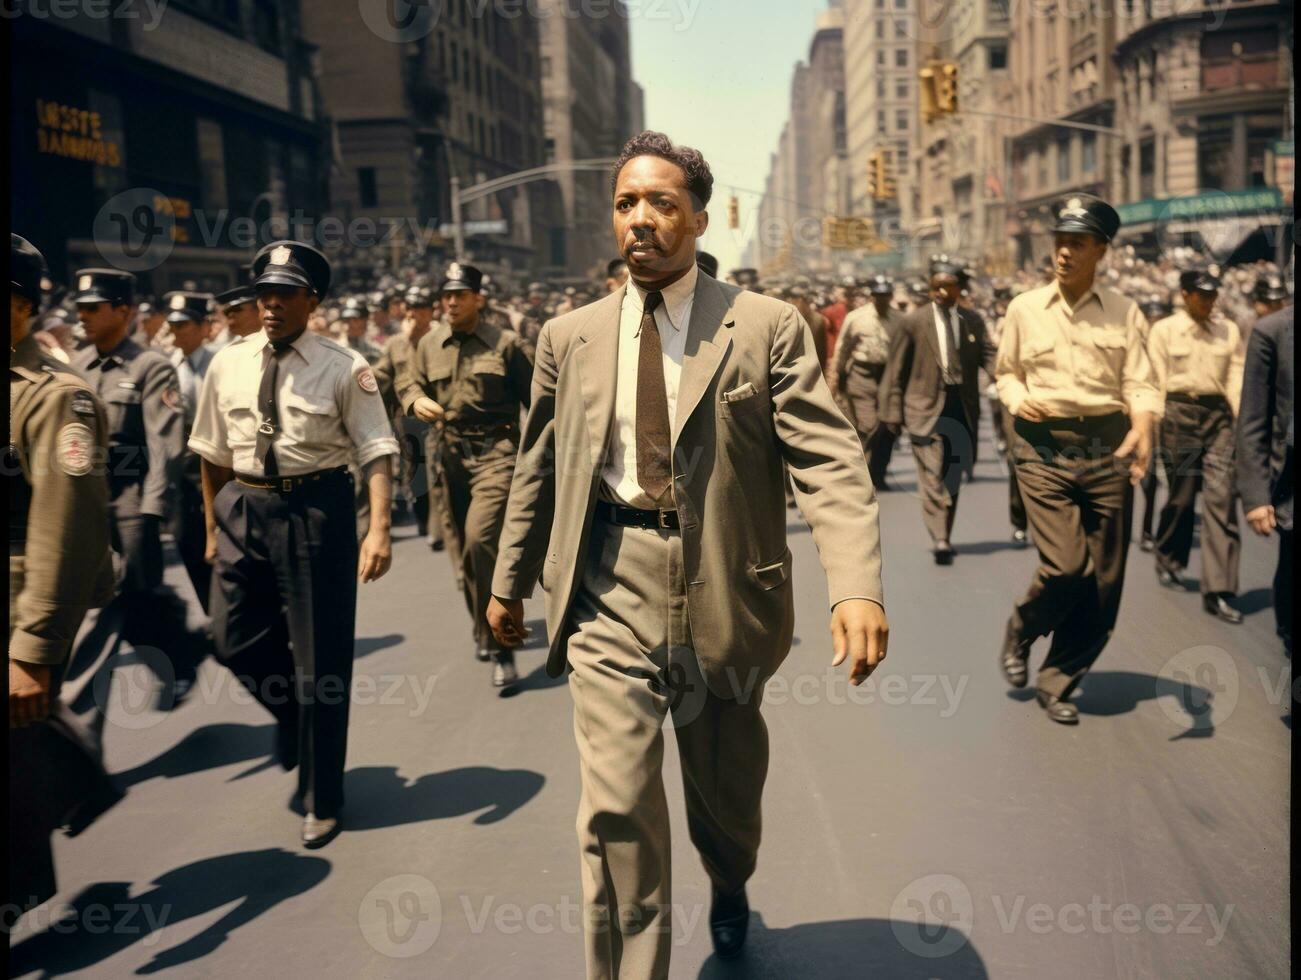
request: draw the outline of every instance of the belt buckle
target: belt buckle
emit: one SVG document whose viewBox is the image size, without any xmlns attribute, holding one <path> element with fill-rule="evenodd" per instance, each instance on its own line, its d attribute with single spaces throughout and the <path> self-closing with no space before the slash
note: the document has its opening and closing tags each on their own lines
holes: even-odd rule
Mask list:
<svg viewBox="0 0 1301 980">
<path fill-rule="evenodd" d="M 286 494 L 292 492 L 294 482 L 292 478 L 282 478 L 280 481 L 280 492 Z"/>
<path fill-rule="evenodd" d="M 669 530 L 674 529 L 668 520 L 668 515 L 674 512 L 667 510 L 661 509 L 657 511 L 657 523 L 660 529 Z"/>
<path fill-rule="evenodd" d="M 273 425 L 267 421 L 263 421 L 259 426 L 257 432 L 263 435 L 274 435 L 275 429 Z"/>
</svg>

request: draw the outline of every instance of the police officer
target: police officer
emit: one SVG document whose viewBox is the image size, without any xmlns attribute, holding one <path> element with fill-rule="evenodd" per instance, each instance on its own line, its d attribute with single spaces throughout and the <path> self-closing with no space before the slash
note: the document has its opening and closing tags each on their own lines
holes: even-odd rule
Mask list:
<svg viewBox="0 0 1301 980">
<path fill-rule="evenodd" d="M 1132 518 L 1132 485 L 1141 479 L 1150 461 L 1152 421 L 1162 407 L 1142 338 L 1145 325 L 1136 303 L 1096 283 L 1095 271 L 1120 225 L 1118 212 L 1102 200 L 1078 194 L 1054 207 L 1054 281 L 1016 296 L 1009 305 L 996 365 L 999 396 L 1015 418 L 1011 454 L 1040 562 L 1028 591 L 1014 606 L 1000 655 L 1000 667 L 1012 687 L 1027 684 L 1027 661 L 1034 639 L 1052 633 L 1052 645 L 1036 679 L 1036 698 L 1051 720 L 1064 724 L 1078 723 L 1078 712 L 1069 697 L 1107 643 L 1118 613 Z"/>
<path fill-rule="evenodd" d="M 529 406 L 532 380 L 532 348 L 519 334 L 480 322 L 482 272 L 472 266 L 454 262 L 447 270 L 441 289 L 446 319 L 420 341 L 410 367 L 412 383 L 402 394 L 404 412 L 435 426 L 440 435 L 440 466 L 447 517 L 456 540 L 449 542 L 449 555 L 462 572 L 464 597 L 473 622 L 477 658 L 495 660 L 492 683 L 499 688 L 511 688 L 517 680 L 513 654 L 495 641 L 485 619 L 500 534 L 518 447 L 520 410 Z"/>
<path fill-rule="evenodd" d="M 305 815 L 301 839 L 307 847 L 325 846 L 339 831 L 354 643 L 357 579 L 370 583 L 390 567 L 390 463 L 398 450 L 372 371 L 359 353 L 306 329 L 308 318 L 328 292 L 331 266 L 318 250 L 299 242 L 277 241 L 261 249 L 253 261 L 253 277 L 265 332 L 223 349 L 214 359 L 201 395 L 190 447 L 203 457 L 204 495 L 218 601 L 214 625 L 219 657 L 278 720 L 278 759 L 286 769 L 299 768 L 297 790 L 290 806 Z M 359 547 L 355 532 L 354 490 L 347 466 L 353 456 L 365 472 L 371 503 L 371 528 Z"/>
<path fill-rule="evenodd" d="M 425 287 L 413 287 L 407 294 L 406 308 L 408 312 L 400 331 L 388 340 L 374 369 L 378 387 L 395 425 L 401 447 L 401 483 L 403 492 L 411 502 L 419 536 L 425 537 L 433 550 L 441 551 L 444 547 L 441 489 L 431 475 L 432 459 L 430 453 L 432 437 L 427 423 L 405 414 L 402 409 L 402 393 L 410 383 L 409 366 L 411 358 L 420 341 L 431 330 L 433 322 L 433 292 Z"/>
<path fill-rule="evenodd" d="M 1289 296 L 1286 284 L 1280 276 L 1271 274 L 1259 276 L 1251 291 L 1251 298 L 1255 314 L 1258 319 L 1280 310 L 1287 305 Z"/>
<path fill-rule="evenodd" d="M 1008 481 L 1009 521 L 1012 526 L 1012 542 L 1016 548 L 1025 548 L 1029 544 L 1027 520 L 1024 503 L 1017 480 L 1016 469 L 1008 456 L 1008 449 L 1013 436 L 1014 418 L 998 397 L 996 381 L 991 381 L 986 390 L 996 437 L 995 442 L 996 450 L 1005 463 Z M 1006 284 L 997 284 L 994 288 L 994 304 L 989 337 L 995 348 L 999 347 L 1008 306 L 1013 291 Z"/>
<path fill-rule="evenodd" d="M 380 358 L 382 351 L 365 336 L 369 321 L 369 311 L 362 300 L 353 297 L 348 299 L 340 312 L 339 318 L 344 327 L 344 336 L 347 346 L 362 355 L 370 366 L 374 366 Z"/>
<path fill-rule="evenodd" d="M 261 331 L 261 327 L 255 294 L 249 285 L 241 285 L 216 295 L 215 300 L 226 323 L 227 335 L 226 344 Z M 214 345 L 214 352 L 225 344 Z"/>
<path fill-rule="evenodd" d="M 164 556 L 160 534 L 164 522 L 174 513 L 184 451 L 184 415 L 176 370 L 165 354 L 154 348 L 146 349 L 130 336 L 134 275 L 113 269 L 84 269 L 76 273 L 75 304 L 89 344 L 73 356 L 70 367 L 84 378 L 106 407 L 109 442 L 107 466 L 112 543 L 122 560 L 118 595 L 111 608 L 122 613 L 122 634 L 165 683 L 159 704 L 164 708 L 186 693 L 201 655 L 185 626 L 185 608 L 163 589 Z M 112 649 L 90 650 L 75 652 L 73 672 L 92 678 L 105 663 Z M 102 726 L 103 714 L 96 714 L 94 724 Z"/>
<path fill-rule="evenodd" d="M 11 337 L 9 438 L 5 453 L 5 480 L 9 501 L 9 823 L 9 900 L 24 910 L 48 899 L 57 891 L 49 835 L 68 815 L 69 807 L 80 807 L 82 827 L 120 797 L 102 768 L 97 746 L 69 728 L 58 708 L 57 694 L 70 648 L 87 609 L 111 598 L 113 578 L 105 513 L 109 502 L 102 467 L 107 448 L 104 409 L 81 378 L 66 372 L 66 366 L 43 355 L 29 325 L 40 304 L 44 259 L 28 241 L 11 233 L 9 316 Z M 53 739 L 77 749 L 71 754 L 55 749 Z"/>
<path fill-rule="evenodd" d="M 1155 516 L 1155 504 L 1158 486 L 1157 471 L 1159 459 L 1161 455 L 1160 426 L 1156 425 L 1153 434 L 1153 459 L 1140 484 L 1143 497 L 1143 509 L 1141 524 L 1140 551 L 1151 552 L 1154 547 L 1153 529 Z M 1140 309 L 1149 328 L 1160 320 L 1171 315 L 1173 311 L 1171 304 L 1154 295 L 1140 303 Z M 1147 333 L 1143 339 L 1146 345 Z"/>
<path fill-rule="evenodd" d="M 1194 530 L 1194 507 L 1199 491 L 1203 496 L 1201 542 L 1203 561 L 1200 581 L 1204 610 L 1228 623 L 1239 624 L 1243 616 L 1234 604 L 1238 586 L 1240 546 L 1233 468 L 1234 422 L 1239 410 L 1245 354 L 1244 338 L 1235 322 L 1215 312 L 1221 281 L 1210 269 L 1190 269 L 1179 274 L 1184 308 L 1152 326 L 1147 346 L 1158 388 L 1164 397 L 1164 414 L 1160 424 L 1161 456 L 1168 492 L 1158 520 L 1155 547 L 1158 580 L 1166 588 L 1183 589 L 1181 574 L 1188 562 Z"/>
<path fill-rule="evenodd" d="M 884 374 L 889 351 L 900 317 L 891 307 L 894 285 L 887 277 L 878 274 L 868 282 L 870 302 L 849 312 L 844 321 L 833 364 L 834 387 L 849 407 L 848 414 L 857 431 L 867 458 L 874 487 L 884 488 L 886 471 L 892 454 L 894 437 L 880 422 L 878 403 L 880 381 Z"/>
</svg>

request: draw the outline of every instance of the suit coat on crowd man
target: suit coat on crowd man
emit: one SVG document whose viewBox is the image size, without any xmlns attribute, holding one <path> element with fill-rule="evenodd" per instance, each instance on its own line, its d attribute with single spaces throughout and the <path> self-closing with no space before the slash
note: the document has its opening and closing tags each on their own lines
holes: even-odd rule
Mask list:
<svg viewBox="0 0 1301 980">
<path fill-rule="evenodd" d="M 882 384 L 882 423 L 897 430 L 901 425 L 910 437 L 916 462 L 924 522 L 931 539 L 936 564 L 950 564 L 954 553 L 950 542 L 962 476 L 973 469 L 981 399 L 980 370 L 993 375 L 997 350 L 987 336 L 983 319 L 976 312 L 959 307 L 960 267 L 942 259 L 933 263 L 930 272 L 931 302 L 903 317 L 895 334 Z"/>
<path fill-rule="evenodd" d="M 761 689 L 791 648 L 794 605 L 783 490 L 783 465 L 788 466 L 827 573 L 835 665 L 851 658 L 851 683 L 863 682 L 886 653 L 877 506 L 857 437 L 830 396 L 808 326 L 794 309 L 780 301 L 724 285 L 698 271 L 694 246 L 707 227 L 712 176 L 701 154 L 649 131 L 627 143 L 613 173 L 613 226 L 632 278 L 627 288 L 544 326 L 538 348 L 532 399 L 510 497 L 488 619 L 503 645 L 524 640 L 523 603 L 540 579 L 546 596 L 550 675 L 569 672 L 583 789 L 579 818 L 588 977 L 667 977 L 671 943 L 669 819 L 661 775 L 664 719 L 671 711 L 686 781 L 689 832 L 712 882 L 711 937 L 720 956 L 736 956 L 744 942 L 749 912 L 745 883 L 754 871 L 760 835 L 760 801 L 768 760 L 766 729 L 760 714 Z"/>
<path fill-rule="evenodd" d="M 997 359 L 997 384 L 1001 399 L 1016 419 L 1010 451 L 1040 562 L 1028 590 L 1014 605 L 999 658 L 1002 673 L 1014 688 L 1027 684 L 1027 662 L 1033 641 L 1051 633 L 1052 643 L 1036 680 L 1036 698 L 1050 720 L 1062 724 L 1078 724 L 1078 710 L 1069 698 L 1110 639 L 1118 616 L 1132 522 L 1133 484 L 1140 482 L 1150 464 L 1153 419 L 1161 415 L 1162 405 L 1142 338 L 1148 327 L 1135 302 L 1096 283 L 1096 270 L 1120 224 L 1119 214 L 1107 202 L 1081 194 L 1065 199 L 1054 208 L 1055 281 L 1017 296 L 1008 307 Z"/>
<path fill-rule="evenodd" d="M 1294 515 L 1294 477 L 1293 464 L 1295 417 L 1294 390 L 1294 305 L 1262 317 L 1252 331 L 1246 349 L 1240 414 L 1237 427 L 1237 486 L 1249 526 L 1260 536 L 1279 534 L 1279 553 L 1273 585 L 1273 599 L 1277 632 L 1289 656 L 1292 648 L 1293 607 L 1292 578 Z"/>
</svg>

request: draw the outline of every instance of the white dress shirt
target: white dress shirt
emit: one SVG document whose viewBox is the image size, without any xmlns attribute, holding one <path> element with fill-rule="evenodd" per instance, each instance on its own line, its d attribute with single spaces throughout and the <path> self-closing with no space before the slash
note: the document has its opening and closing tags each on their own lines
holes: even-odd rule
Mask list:
<svg viewBox="0 0 1301 980">
<path fill-rule="evenodd" d="M 948 373 L 948 339 L 945 335 L 946 326 L 943 308 L 937 304 L 933 304 L 935 326 L 939 349 L 941 366 L 944 372 Z M 960 347 L 960 327 L 956 305 L 948 311 L 948 318 L 950 322 L 947 328 L 951 333 L 955 350 Z"/>
<path fill-rule="evenodd" d="M 179 350 L 173 351 L 173 363 L 176 367 L 183 408 L 187 425 L 193 425 L 200 388 L 214 354 L 214 350 L 202 345 L 187 357 Z"/>
<path fill-rule="evenodd" d="M 398 454 L 399 448 L 373 374 L 362 355 L 308 330 L 295 340 L 279 365 L 277 397 L 280 424 L 274 442 L 277 465 L 282 476 L 295 476 L 346 465 L 354 458 L 361 468 L 381 456 Z M 189 448 L 214 464 L 251 476 L 264 476 L 263 462 L 255 457 L 256 438 L 261 415 L 258 409 L 258 392 L 266 360 L 271 354 L 264 330 L 223 347 L 213 358 L 201 388 Z"/>
<path fill-rule="evenodd" d="M 602 476 L 608 496 L 629 506 L 653 510 L 655 503 L 641 488 L 636 474 L 636 414 L 641 321 L 647 292 L 630 279 L 622 305 L 619 326 L 618 355 L 615 404 L 610 451 Z M 655 309 L 654 317 L 661 336 L 662 355 L 670 428 L 676 441 L 676 409 L 680 377 L 698 273 L 694 263 L 688 273 L 662 291 L 663 302 Z"/>
</svg>

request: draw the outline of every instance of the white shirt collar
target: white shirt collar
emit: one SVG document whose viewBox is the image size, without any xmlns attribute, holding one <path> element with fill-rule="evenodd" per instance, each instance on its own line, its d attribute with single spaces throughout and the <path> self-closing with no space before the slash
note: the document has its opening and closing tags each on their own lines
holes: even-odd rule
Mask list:
<svg viewBox="0 0 1301 980">
<path fill-rule="evenodd" d="M 309 329 L 305 329 L 289 347 L 305 360 L 311 362 L 310 353 L 319 337 Z M 256 359 L 261 359 L 262 351 L 271 344 L 264 328 L 248 338 L 251 347 L 250 354 Z"/>
<path fill-rule="evenodd" d="M 674 330 L 682 330 L 686 325 L 684 315 L 693 298 L 698 278 L 698 267 L 694 263 L 687 273 L 670 285 L 662 290 L 663 307 Z M 638 311 L 643 310 L 647 291 L 630 279 L 628 296 L 635 302 Z"/>
</svg>

